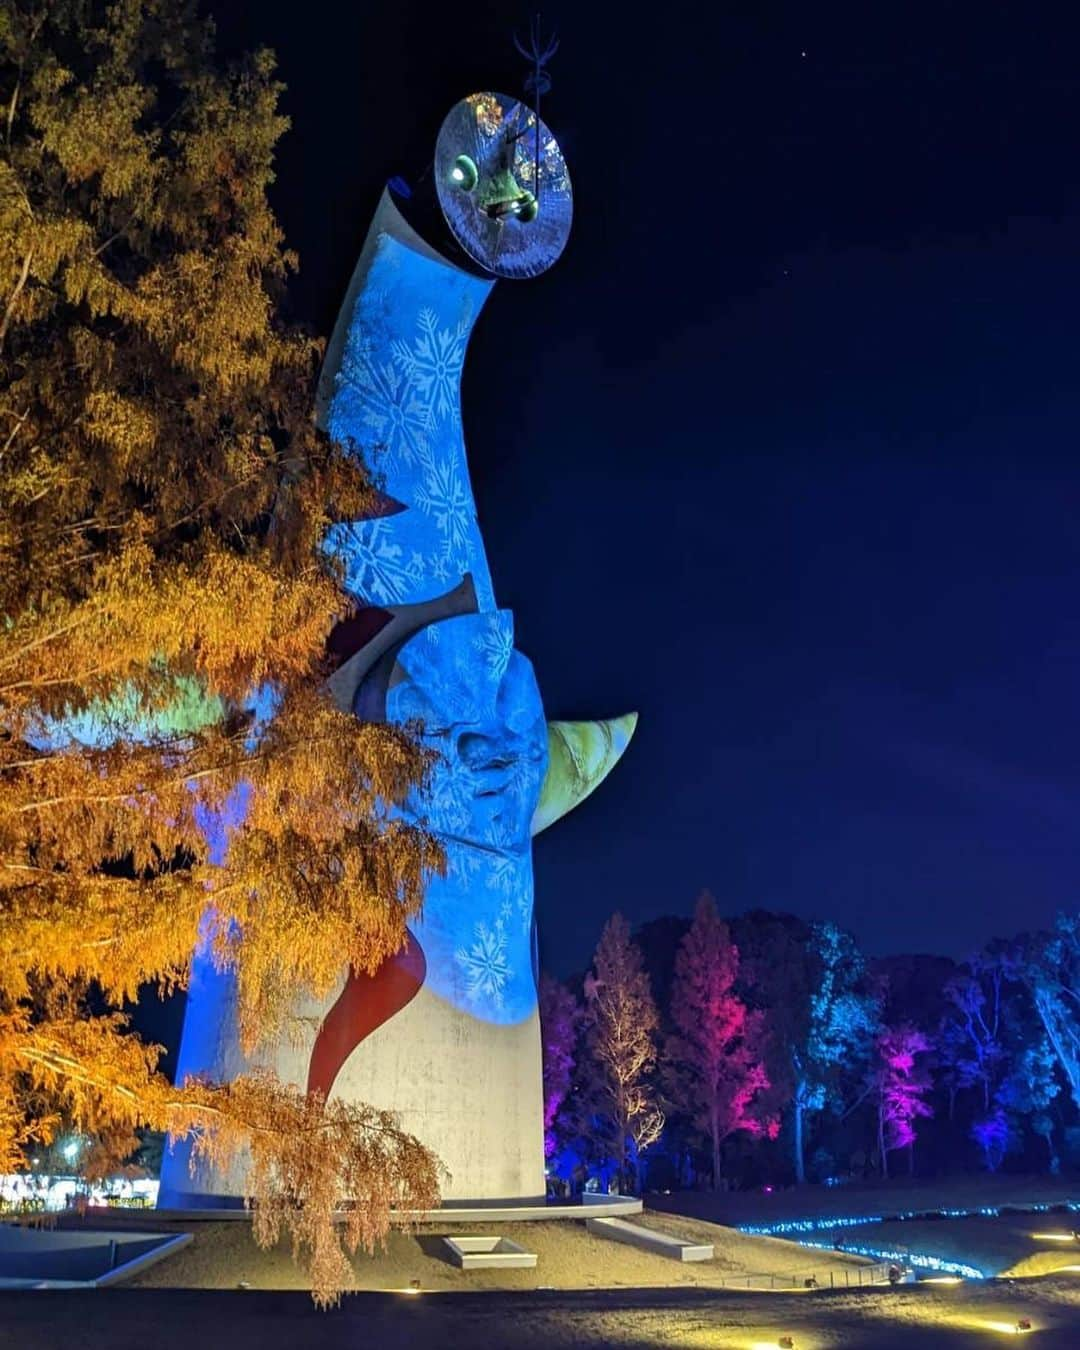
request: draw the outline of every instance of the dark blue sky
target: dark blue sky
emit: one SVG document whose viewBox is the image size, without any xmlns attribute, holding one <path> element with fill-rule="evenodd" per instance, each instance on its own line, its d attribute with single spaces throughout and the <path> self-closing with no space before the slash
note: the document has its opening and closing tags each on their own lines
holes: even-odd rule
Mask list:
<svg viewBox="0 0 1080 1350">
<path fill-rule="evenodd" d="M 640 731 L 624 762 L 598 795 L 536 845 L 538 905 L 545 962 L 561 974 L 584 964 L 612 908 L 638 920 L 688 909 L 705 885 L 729 912 L 756 905 L 836 918 L 873 953 L 918 949 L 961 955 L 992 936 L 1047 922 L 1080 894 L 1080 493 L 1076 331 L 1080 273 L 1080 33 L 1065 7 L 983 3 L 929 6 L 665 5 L 643 24 L 623 5 L 545 4 L 563 39 L 544 113 L 564 144 L 576 192 L 575 228 L 564 260 L 540 281 L 500 284 L 477 328 L 465 385 L 465 419 L 476 492 L 498 596 L 516 612 L 520 646 L 533 658 L 551 717 L 641 711 Z M 328 332 L 383 181 L 424 168 L 444 111 L 473 88 L 520 89 L 521 66 L 509 38 L 530 12 L 517 4 L 429 5 L 412 0 L 253 6 L 217 0 L 224 43 L 276 47 L 294 126 L 282 149 L 276 205 L 303 267 L 293 295 L 298 314 Z"/>
</svg>

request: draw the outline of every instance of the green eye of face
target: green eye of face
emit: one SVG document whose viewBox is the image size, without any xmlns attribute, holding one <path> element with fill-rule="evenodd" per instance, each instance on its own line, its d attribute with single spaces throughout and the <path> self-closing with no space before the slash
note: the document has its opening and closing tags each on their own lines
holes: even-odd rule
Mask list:
<svg viewBox="0 0 1080 1350">
<path fill-rule="evenodd" d="M 478 172 L 476 164 L 468 155 L 462 154 L 455 159 L 450 175 L 453 185 L 466 192 L 471 191 L 476 187 L 478 180 Z"/>
</svg>

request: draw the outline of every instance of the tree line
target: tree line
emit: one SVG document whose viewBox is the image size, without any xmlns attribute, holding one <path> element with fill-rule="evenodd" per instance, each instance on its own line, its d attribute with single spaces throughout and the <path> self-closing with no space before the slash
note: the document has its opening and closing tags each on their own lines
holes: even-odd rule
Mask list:
<svg viewBox="0 0 1080 1350">
<path fill-rule="evenodd" d="M 544 974 L 539 992 L 544 1045 L 545 1148 L 554 1185 L 572 1189 L 596 1182 L 621 1189 L 842 1180 L 851 1177 L 1014 1167 L 1054 1172 L 1080 1161 L 1080 913 L 1062 913 L 1052 930 L 993 942 L 962 963 L 933 955 L 868 959 L 852 936 L 833 923 L 758 910 L 724 920 L 707 891 L 698 900 L 692 921 L 667 917 L 645 924 L 635 936 L 620 913 L 608 919 L 586 975 L 563 984 Z"/>
</svg>

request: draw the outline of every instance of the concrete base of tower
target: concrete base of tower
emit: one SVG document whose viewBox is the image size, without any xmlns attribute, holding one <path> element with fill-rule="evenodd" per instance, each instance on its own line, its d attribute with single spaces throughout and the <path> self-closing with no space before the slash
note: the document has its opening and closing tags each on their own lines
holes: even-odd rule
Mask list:
<svg viewBox="0 0 1080 1350">
<path fill-rule="evenodd" d="M 515 1200 L 500 1202 L 456 1202 L 428 1211 L 403 1212 L 397 1216 L 402 1222 L 441 1225 L 562 1220 L 586 1221 L 597 1218 L 622 1217 L 642 1212 L 643 1202 L 639 1197 L 604 1195 L 582 1202 L 531 1200 Z M 190 1222 L 227 1220 L 250 1221 L 252 1212 L 234 1197 L 215 1197 L 193 1193 L 167 1193 L 159 1202 L 156 1214 L 162 1221 Z"/>
<path fill-rule="evenodd" d="M 333 1081 L 332 1097 L 395 1112 L 402 1129 L 414 1135 L 434 1153 L 441 1165 L 440 1193 L 443 1205 L 496 1206 L 543 1205 L 545 1190 L 541 1048 L 538 1010 L 514 1024 L 485 1021 L 433 993 L 425 985 L 406 1007 L 363 1039 L 345 1058 Z M 227 1210 L 242 1207 L 249 1159 L 239 1156 L 227 1170 L 191 1160 L 190 1145 L 180 1140 L 164 1157 L 158 1208 Z M 276 1047 L 274 1066 L 282 1080 L 304 1087 L 311 1054 L 311 1035 Z M 245 1067 L 228 1061 L 214 1076 L 227 1081 Z"/>
</svg>

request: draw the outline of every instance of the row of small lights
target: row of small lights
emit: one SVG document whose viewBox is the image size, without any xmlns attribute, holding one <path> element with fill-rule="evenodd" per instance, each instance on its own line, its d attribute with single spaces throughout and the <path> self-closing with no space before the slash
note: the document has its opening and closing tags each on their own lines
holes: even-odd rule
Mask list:
<svg viewBox="0 0 1080 1350">
<path fill-rule="evenodd" d="M 882 1261 L 888 1261 L 907 1265 L 917 1269 L 981 1280 L 986 1278 L 985 1272 L 973 1266 L 926 1254 L 911 1253 L 869 1246 L 845 1244 L 843 1251 L 848 1254 L 860 1255 Z M 799 1245 L 825 1250 L 833 1250 L 830 1243 L 800 1238 Z"/>
</svg>

